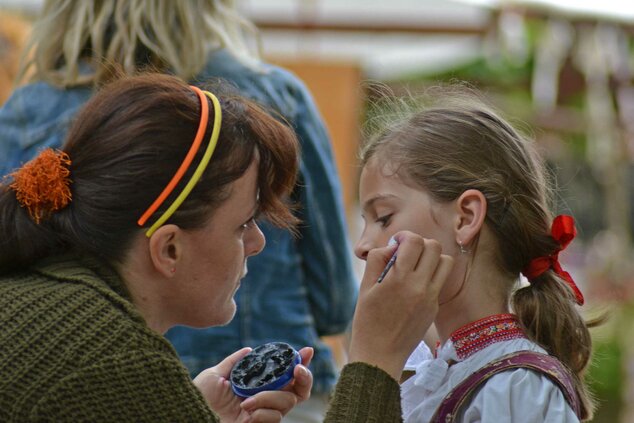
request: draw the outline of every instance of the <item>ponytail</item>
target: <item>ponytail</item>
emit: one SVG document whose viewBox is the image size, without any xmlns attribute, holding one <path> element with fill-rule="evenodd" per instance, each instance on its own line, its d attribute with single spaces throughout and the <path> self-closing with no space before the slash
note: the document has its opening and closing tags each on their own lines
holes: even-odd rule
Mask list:
<svg viewBox="0 0 634 423">
<path fill-rule="evenodd" d="M 43 223 L 54 214 L 67 207 L 72 199 L 70 173 L 69 167 L 72 161 L 65 152 L 48 148 L 41 151 L 38 156 L 8 176 L 3 182 L 7 182 L 2 188 L 2 200 L 0 204 L 0 213 L 2 225 L 0 229 L 5 236 L 0 246 L 0 272 L 8 271 L 22 266 L 48 254 L 53 248 L 62 253 L 60 232 Z"/>
<path fill-rule="evenodd" d="M 583 382 L 583 376 L 591 358 L 592 342 L 589 328 L 602 323 L 602 318 L 586 322 L 575 307 L 575 303 L 582 306 L 584 298 L 571 276 L 559 264 L 558 255 L 572 240 L 576 234 L 573 218 L 560 215 L 554 219 L 550 236 L 544 234 L 536 244 L 547 245 L 550 240 L 551 245 L 547 247 L 551 253 L 533 259 L 522 272 L 530 282 L 530 286 L 517 290 L 511 300 L 513 309 L 529 338 L 546 349 L 549 354 L 556 357 L 572 371 L 576 388 L 582 405 L 582 420 L 591 418 L 593 407 L 592 399 Z"/>
<path fill-rule="evenodd" d="M 0 274 L 5 274 L 18 269 L 24 268 L 33 262 L 48 255 L 53 251 L 61 253 L 64 249 L 62 240 L 59 232 L 55 230 L 46 222 L 37 223 L 30 217 L 28 212 L 21 206 L 16 197 L 16 193 L 6 184 L 1 184 L 0 189 L 0 231 L 1 235 L 0 240 Z"/>
</svg>

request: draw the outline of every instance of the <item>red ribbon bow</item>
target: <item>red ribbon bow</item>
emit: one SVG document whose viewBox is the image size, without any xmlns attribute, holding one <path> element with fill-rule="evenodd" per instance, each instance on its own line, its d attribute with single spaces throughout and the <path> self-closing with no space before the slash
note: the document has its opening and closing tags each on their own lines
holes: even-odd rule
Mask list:
<svg viewBox="0 0 634 423">
<path fill-rule="evenodd" d="M 584 297 L 569 273 L 563 270 L 558 260 L 559 252 L 563 250 L 567 247 L 577 234 L 573 217 L 566 215 L 559 215 L 553 221 L 551 231 L 552 236 L 560 245 L 558 249 L 549 256 L 538 257 L 532 260 L 526 268 L 521 272 L 530 282 L 551 268 L 568 284 L 573 291 L 577 304 L 584 305 Z"/>
</svg>

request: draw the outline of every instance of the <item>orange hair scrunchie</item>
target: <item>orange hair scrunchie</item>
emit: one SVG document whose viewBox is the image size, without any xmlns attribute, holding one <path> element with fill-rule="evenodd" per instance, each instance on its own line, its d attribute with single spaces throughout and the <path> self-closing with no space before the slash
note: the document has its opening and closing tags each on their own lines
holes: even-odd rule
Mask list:
<svg viewBox="0 0 634 423">
<path fill-rule="evenodd" d="M 14 181 L 8 186 L 15 191 L 17 199 L 21 206 L 27 209 L 31 218 L 38 224 L 52 213 L 66 207 L 72 199 L 70 188 L 70 172 L 69 168 L 71 161 L 67 153 L 47 148 L 40 153 L 37 157 L 25 164 L 21 168 L 10 174 Z"/>
</svg>

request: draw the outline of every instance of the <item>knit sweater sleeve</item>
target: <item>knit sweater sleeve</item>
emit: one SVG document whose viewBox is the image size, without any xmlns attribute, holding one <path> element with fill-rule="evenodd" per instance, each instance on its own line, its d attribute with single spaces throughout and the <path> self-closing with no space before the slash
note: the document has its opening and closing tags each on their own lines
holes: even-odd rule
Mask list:
<svg viewBox="0 0 634 423">
<path fill-rule="evenodd" d="M 402 422 L 400 399 L 400 389 L 398 383 L 385 372 L 377 367 L 363 363 L 358 362 L 345 365 L 343 368 L 332 399 L 324 423 L 383 423 Z"/>
<path fill-rule="evenodd" d="M 219 422 L 218 418 L 207 405 L 201 394 L 193 384 L 186 371 L 174 358 L 159 352 L 133 351 L 123 355 L 114 355 L 82 368 L 55 383 L 32 411 L 32 422 L 77 422 L 81 421 L 142 422 L 174 422 L 178 421 L 207 422 Z"/>
</svg>

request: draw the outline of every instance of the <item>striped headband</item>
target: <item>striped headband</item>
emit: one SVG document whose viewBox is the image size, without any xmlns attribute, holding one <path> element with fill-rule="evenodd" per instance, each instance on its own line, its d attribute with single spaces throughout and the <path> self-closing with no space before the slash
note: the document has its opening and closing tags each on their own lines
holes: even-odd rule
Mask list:
<svg viewBox="0 0 634 423">
<path fill-rule="evenodd" d="M 205 96 L 209 98 L 213 102 L 215 112 L 214 121 L 212 132 L 209 142 L 202 158 L 189 181 L 178 196 L 159 218 L 151 226 L 145 233 L 148 238 L 162 225 L 170 218 L 187 197 L 202 175 L 209 163 L 217 144 L 222 118 L 222 114 L 219 101 L 215 95 L 207 91 L 203 91 L 194 86 L 191 86 L 198 96 L 201 103 L 201 117 L 199 127 L 193 142 L 186 156 L 177 171 L 164 189 L 148 209 L 143 214 L 136 223 L 142 227 L 147 221 L 165 201 L 172 192 L 190 166 L 200 147 L 207 127 L 209 109 L 207 100 Z"/>
</svg>

